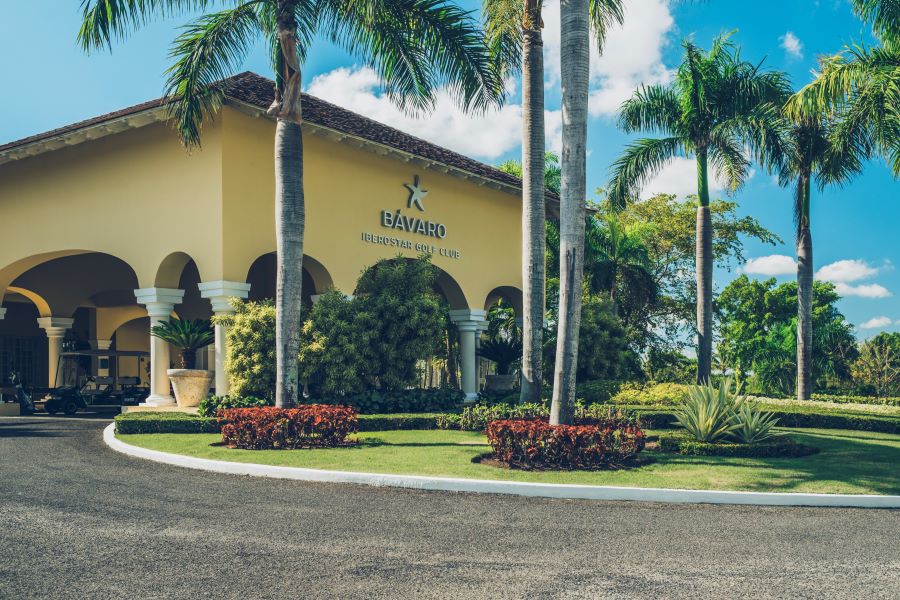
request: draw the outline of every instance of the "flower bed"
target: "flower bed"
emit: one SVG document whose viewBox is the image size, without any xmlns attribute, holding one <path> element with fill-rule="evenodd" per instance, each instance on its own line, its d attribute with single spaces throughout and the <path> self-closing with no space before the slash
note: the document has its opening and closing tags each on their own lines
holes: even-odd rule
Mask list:
<svg viewBox="0 0 900 600">
<path fill-rule="evenodd" d="M 508 465 L 521 468 L 562 469 L 594 469 L 619 467 L 639 453 L 644 447 L 645 437 L 638 424 L 630 419 L 611 418 L 607 420 L 598 419 L 596 423 L 583 425 L 550 425 L 547 421 L 539 419 L 498 420 L 490 422 L 485 430 L 496 459 Z"/>
<path fill-rule="evenodd" d="M 358 431 L 359 427 L 356 412 L 351 408 L 342 406 L 306 405 L 298 408 L 282 409 L 272 407 L 224 409 L 219 412 L 223 442 L 231 448 L 259 450 L 265 449 L 328 448 L 347 444 L 347 436 Z"/>
<path fill-rule="evenodd" d="M 806 456 L 819 452 L 818 448 L 794 442 L 791 438 L 781 435 L 762 442 L 751 444 L 724 442 L 709 443 L 696 441 L 682 432 L 660 434 L 659 440 L 659 451 L 692 456 L 719 456 L 726 457 L 759 458 L 799 457 Z"/>
</svg>

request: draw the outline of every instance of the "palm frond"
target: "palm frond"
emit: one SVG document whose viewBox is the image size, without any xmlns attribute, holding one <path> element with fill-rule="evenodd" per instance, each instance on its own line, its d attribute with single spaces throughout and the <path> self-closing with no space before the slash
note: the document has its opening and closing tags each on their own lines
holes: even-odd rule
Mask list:
<svg viewBox="0 0 900 600">
<path fill-rule="evenodd" d="M 619 116 L 619 125 L 622 130 L 629 133 L 640 130 L 669 135 L 679 135 L 679 118 L 681 111 L 678 97 L 674 89 L 669 86 L 653 85 L 639 87 L 632 96 L 621 105 Z"/>
<path fill-rule="evenodd" d="M 734 193 L 742 187 L 749 173 L 751 163 L 744 153 L 744 149 L 739 139 L 733 136 L 725 135 L 720 136 L 714 135 L 709 146 L 709 158 L 716 173 L 725 179 L 729 193 Z"/>
<path fill-rule="evenodd" d="M 191 11 L 201 10 L 217 3 L 222 3 L 222 0 L 81 0 L 82 21 L 77 38 L 79 45 L 86 51 L 111 46 L 113 39 L 122 40 L 133 30 L 138 29 L 155 17 L 165 18 Z"/>
<path fill-rule="evenodd" d="M 482 11 L 486 41 L 491 53 L 501 70 L 503 76 L 513 76 L 518 73 L 521 67 L 522 29 L 525 20 L 524 7 L 526 3 L 522 0 L 483 0 Z M 532 26 L 540 27 L 541 23 L 537 23 Z"/>
<path fill-rule="evenodd" d="M 183 33 L 177 37 L 169 56 L 177 60 L 167 72 L 166 97 L 172 100 L 170 110 L 181 138 L 188 147 L 200 146 L 200 131 L 203 120 L 216 112 L 221 105 L 224 92 L 217 83 L 227 77 L 239 66 L 254 38 L 261 30 L 256 2 L 247 2 L 235 8 L 203 16 L 186 27 Z"/>
<path fill-rule="evenodd" d="M 602 53 L 607 34 L 611 26 L 624 24 L 624 0 L 590 0 L 589 4 L 590 18 L 591 25 L 599 51 Z"/>
<path fill-rule="evenodd" d="M 636 140 L 627 146 L 624 152 L 613 164 L 611 170 L 611 180 L 609 186 L 609 199 L 613 205 L 623 205 L 629 199 L 636 198 L 647 181 L 658 173 L 672 158 L 685 153 L 684 143 L 681 139 L 674 137 L 656 139 L 646 138 Z"/>
</svg>

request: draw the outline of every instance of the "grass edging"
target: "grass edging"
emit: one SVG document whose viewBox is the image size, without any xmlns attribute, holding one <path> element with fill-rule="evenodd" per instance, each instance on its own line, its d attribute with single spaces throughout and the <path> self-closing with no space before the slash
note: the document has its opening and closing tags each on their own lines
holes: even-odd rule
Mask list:
<svg viewBox="0 0 900 600">
<path fill-rule="evenodd" d="M 879 508 L 900 508 L 900 495 L 875 495 L 694 490 L 519 482 L 408 475 L 380 474 L 265 465 L 198 458 L 143 448 L 126 443 L 116 437 L 114 423 L 103 430 L 103 440 L 111 449 L 130 456 L 170 465 L 212 472 L 315 482 L 349 483 L 381 487 L 393 487 L 424 490 L 499 494 L 549 498 L 687 503 L 744 504 L 753 505 Z"/>
</svg>

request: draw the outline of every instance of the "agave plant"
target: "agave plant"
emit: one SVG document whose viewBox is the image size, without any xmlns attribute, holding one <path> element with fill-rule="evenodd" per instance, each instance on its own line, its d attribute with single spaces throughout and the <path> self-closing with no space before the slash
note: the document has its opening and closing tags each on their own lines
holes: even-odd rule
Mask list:
<svg viewBox="0 0 900 600">
<path fill-rule="evenodd" d="M 727 436 L 737 428 L 734 419 L 736 407 L 743 402 L 736 388 L 733 392 L 730 377 L 722 382 L 716 387 L 711 384 L 690 386 L 682 403 L 674 413 L 678 422 L 696 441 L 713 443 L 719 441 Z"/>
<path fill-rule="evenodd" d="M 522 341 L 518 338 L 510 338 L 496 337 L 498 338 L 487 339 L 482 341 L 479 348 L 478 355 L 497 364 L 497 373 L 501 375 L 507 375 L 515 363 L 522 358 Z"/>
<path fill-rule="evenodd" d="M 740 401 L 733 415 L 733 422 L 734 426 L 730 433 L 731 437 L 740 443 L 753 444 L 765 441 L 781 434 L 773 429 L 779 420 L 772 414 L 761 411 L 756 404 L 748 401 Z"/>
<path fill-rule="evenodd" d="M 200 319 L 191 320 L 183 319 L 172 319 L 155 324 L 151 329 L 151 335 L 178 347 L 180 354 L 180 369 L 194 369 L 197 350 L 211 344 L 214 340 L 214 332 L 209 321 Z"/>
</svg>

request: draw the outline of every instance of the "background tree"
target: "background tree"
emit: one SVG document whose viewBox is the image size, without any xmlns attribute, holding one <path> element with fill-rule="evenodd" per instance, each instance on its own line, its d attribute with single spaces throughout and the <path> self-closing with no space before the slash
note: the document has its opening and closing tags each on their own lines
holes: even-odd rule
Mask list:
<svg viewBox="0 0 900 600">
<path fill-rule="evenodd" d="M 298 368 L 296 358 L 300 345 L 302 264 L 305 215 L 303 173 L 301 67 L 315 38 L 320 34 L 369 63 L 379 73 L 386 94 L 404 108 L 414 110 L 431 108 L 438 86 L 445 85 L 464 107 L 486 107 L 502 97 L 502 81 L 487 51 L 481 30 L 468 13 L 446 0 L 237 0 L 232 7 L 205 15 L 193 21 L 176 40 L 171 53 L 174 63 L 168 72 L 166 96 L 175 125 L 186 147 L 199 147 L 202 123 L 223 104 L 225 92 L 222 81 L 236 70 L 255 41 L 261 38 L 269 49 L 275 80 L 275 98 L 267 113 L 276 120 L 275 144 L 276 246 L 278 260 L 276 294 L 276 405 L 285 407 L 295 402 L 298 392 Z M 215 3 L 209 0 L 83 0 L 83 18 L 78 40 L 86 50 L 106 47 L 145 23 L 185 12 L 204 11 Z"/>
<path fill-rule="evenodd" d="M 542 334 L 544 314 L 546 308 L 545 177 L 544 76 L 542 27 L 542 0 L 484 0 L 483 11 L 487 35 L 492 52 L 505 72 L 511 74 L 521 68 L 523 125 L 521 170 L 523 202 L 522 226 L 523 254 L 523 354 L 520 398 L 522 402 L 540 401 L 542 386 Z M 590 8 L 590 22 L 601 53 L 608 25 L 623 21 L 623 0 L 588 0 Z"/>
<path fill-rule="evenodd" d="M 900 352 L 898 352 L 898 341 L 876 337 L 863 343 L 860 347 L 859 356 L 850 369 L 856 383 L 867 388 L 878 397 L 888 397 L 897 393 L 900 388 Z M 892 335 L 900 337 L 900 333 Z"/>
<path fill-rule="evenodd" d="M 764 280 L 752 280 L 743 274 L 727 286 L 718 297 L 717 306 L 720 317 L 721 339 L 717 348 L 739 381 L 754 373 L 756 388 L 750 385 L 748 390 L 768 394 L 793 393 L 796 382 L 797 334 L 797 283 L 793 282 L 777 285 L 775 278 Z M 813 286 L 813 299 L 812 312 L 814 337 L 811 370 L 813 380 L 824 386 L 829 381 L 846 381 L 849 377 L 849 367 L 856 354 L 856 344 L 851 326 L 836 307 L 839 296 L 830 282 L 815 282 Z"/>
<path fill-rule="evenodd" d="M 650 271 L 658 293 L 652 302 L 645 302 L 643 298 L 632 298 L 627 287 L 619 297 L 618 312 L 628 333 L 630 343 L 634 349 L 642 353 L 652 350 L 682 350 L 693 329 L 687 325 L 692 322 L 696 304 L 696 292 L 694 275 L 696 210 L 698 203 L 696 197 L 681 201 L 673 195 L 659 194 L 646 200 L 628 203 L 617 215 L 619 222 L 627 227 L 653 224 L 642 232 L 642 240 L 648 251 Z M 713 260 L 721 267 L 730 268 L 745 261 L 743 240 L 751 239 L 768 244 L 782 243 L 778 236 L 765 228 L 753 217 L 737 217 L 737 205 L 734 201 L 711 200 L 709 209 L 713 232 L 712 240 Z M 590 272 L 590 252 L 588 252 L 586 270 Z"/>
<path fill-rule="evenodd" d="M 813 323 L 812 319 L 814 266 L 810 216 L 812 179 L 815 178 L 820 190 L 829 184 L 842 184 L 862 170 L 862 161 L 867 153 L 865 141 L 856 131 L 841 131 L 842 125 L 830 117 L 813 113 L 797 117 L 787 133 L 786 151 L 780 170 L 780 182 L 784 185 L 793 184 L 795 188 L 793 207 L 796 230 L 795 237 L 797 258 L 798 310 L 797 324 L 796 391 L 798 400 L 810 400 L 812 392 Z"/>
<path fill-rule="evenodd" d="M 695 270 L 697 295 L 696 318 L 698 341 L 698 382 L 705 382 L 710 377 L 712 345 L 712 308 L 713 234 L 709 204 L 709 165 L 726 182 L 728 190 L 733 193 L 744 183 L 751 165 L 745 150 L 749 148 L 752 157 L 768 167 L 781 157 L 780 135 L 782 124 L 780 110 L 791 89 L 784 73 L 762 70 L 761 63 L 750 63 L 742 60 L 738 51 L 725 35 L 715 39 L 708 53 L 689 41 L 683 43 L 685 52 L 672 84 L 642 87 L 621 107 L 619 126 L 626 132 L 647 131 L 661 133 L 668 137 L 640 139 L 629 145 L 621 157 L 614 162 L 609 194 L 613 203 L 622 204 L 629 198 L 638 198 L 641 187 L 675 157 L 693 155 L 697 162 L 698 204 L 696 216 Z"/>
</svg>

